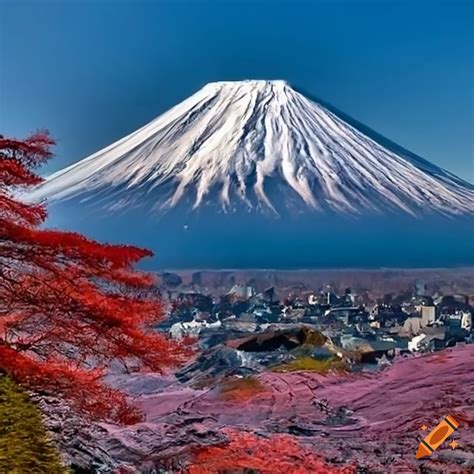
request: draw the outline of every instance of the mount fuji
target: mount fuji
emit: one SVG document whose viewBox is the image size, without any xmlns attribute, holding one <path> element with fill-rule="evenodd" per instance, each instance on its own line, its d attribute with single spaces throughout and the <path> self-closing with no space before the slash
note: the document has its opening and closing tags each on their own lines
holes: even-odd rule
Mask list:
<svg viewBox="0 0 474 474">
<path fill-rule="evenodd" d="M 70 227 L 91 231 L 97 237 L 120 238 L 156 248 L 162 265 L 178 267 L 300 266 L 431 265 L 465 264 L 474 260 L 472 246 L 466 242 L 472 235 L 474 186 L 402 148 L 321 101 L 308 99 L 284 81 L 247 80 L 211 83 L 145 126 L 91 156 L 47 177 L 46 181 L 27 196 L 28 200 L 48 199 L 56 216 Z M 428 257 L 419 259 L 421 238 Z M 435 242 L 426 246 L 427 237 Z"/>
</svg>

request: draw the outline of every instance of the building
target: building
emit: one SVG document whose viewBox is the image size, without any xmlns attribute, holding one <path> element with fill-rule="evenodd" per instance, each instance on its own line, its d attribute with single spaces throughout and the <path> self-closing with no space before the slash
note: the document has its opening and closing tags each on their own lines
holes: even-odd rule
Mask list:
<svg viewBox="0 0 474 474">
<path fill-rule="evenodd" d="M 245 299 L 249 299 L 255 295 L 255 291 L 253 287 L 252 286 L 248 286 L 241 284 L 235 284 L 230 290 L 227 294 L 232 296 L 236 298 Z"/>
<path fill-rule="evenodd" d="M 255 289 L 251 286 L 246 286 L 246 298 L 249 299 L 253 297 L 256 293 Z"/>
<path fill-rule="evenodd" d="M 220 328 L 222 324 L 220 320 L 213 323 L 209 323 L 206 321 L 200 321 L 194 320 L 189 322 L 178 322 L 172 325 L 169 331 L 170 337 L 174 339 L 180 339 L 186 336 L 196 336 L 204 329 L 209 329 Z"/>
<path fill-rule="evenodd" d="M 319 303 L 319 299 L 316 295 L 312 294 L 311 293 L 308 297 L 308 304 L 312 306 L 317 305 Z"/>
<path fill-rule="evenodd" d="M 422 327 L 422 318 L 420 318 L 416 316 L 411 316 L 406 319 L 400 332 L 401 334 L 409 336 L 419 335 Z"/>
<path fill-rule="evenodd" d="M 471 312 L 467 311 L 462 311 L 461 314 L 461 329 L 463 329 L 469 333 L 472 329 L 472 316 Z"/>
<path fill-rule="evenodd" d="M 363 310 L 359 307 L 338 307 L 336 308 L 332 308 L 327 310 L 324 315 L 329 318 L 337 319 L 347 325 L 350 324 L 359 319 L 363 319 L 366 315 Z"/>
<path fill-rule="evenodd" d="M 422 306 L 421 308 L 422 322 L 422 326 L 424 327 L 429 326 L 433 324 L 436 318 L 436 307 L 434 306 Z"/>
<path fill-rule="evenodd" d="M 426 346 L 426 336 L 425 334 L 421 334 L 412 338 L 408 343 L 408 347 L 409 351 L 418 351 L 422 349 Z"/>
</svg>

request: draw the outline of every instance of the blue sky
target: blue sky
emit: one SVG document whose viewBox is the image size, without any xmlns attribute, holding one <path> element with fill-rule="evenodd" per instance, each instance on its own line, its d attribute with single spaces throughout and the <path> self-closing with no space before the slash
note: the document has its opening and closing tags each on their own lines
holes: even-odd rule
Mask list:
<svg viewBox="0 0 474 474">
<path fill-rule="evenodd" d="M 55 170 L 80 159 L 141 126 L 210 81 L 250 78 L 283 79 L 321 98 L 403 146 L 469 181 L 474 182 L 474 2 L 454 0 L 438 1 L 348 0 L 302 1 L 255 0 L 81 1 L 3 0 L 0 5 L 0 133 L 21 136 L 42 127 L 48 127 L 58 141 L 57 156 L 47 170 Z"/>
</svg>

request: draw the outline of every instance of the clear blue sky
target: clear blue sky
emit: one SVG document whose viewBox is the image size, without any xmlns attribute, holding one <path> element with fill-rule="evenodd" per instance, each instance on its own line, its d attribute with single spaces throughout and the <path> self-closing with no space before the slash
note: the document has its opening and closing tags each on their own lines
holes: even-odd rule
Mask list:
<svg viewBox="0 0 474 474">
<path fill-rule="evenodd" d="M 40 127 L 47 127 L 58 140 L 57 157 L 48 169 L 53 170 L 80 159 L 141 126 L 210 81 L 249 78 L 286 79 L 293 84 L 316 95 L 408 149 L 470 181 L 474 180 L 474 2 L 470 0 L 423 1 L 365 0 L 302 1 L 254 0 L 83 1 L 1 0 L 0 5 L 0 133 L 21 136 Z"/>
</svg>

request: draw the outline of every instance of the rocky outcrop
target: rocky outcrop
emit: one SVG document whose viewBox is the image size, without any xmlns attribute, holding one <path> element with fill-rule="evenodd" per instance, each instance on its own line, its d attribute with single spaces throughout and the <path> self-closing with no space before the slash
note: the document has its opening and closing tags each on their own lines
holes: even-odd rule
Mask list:
<svg viewBox="0 0 474 474">
<path fill-rule="evenodd" d="M 33 395 L 32 399 L 39 407 L 43 415 L 44 424 L 50 436 L 60 451 L 65 463 L 71 467 L 74 471 L 82 474 L 89 473 L 111 473 L 121 465 L 108 450 L 109 433 L 102 427 L 83 416 L 80 416 L 63 401 L 54 397 L 41 395 Z"/>
<path fill-rule="evenodd" d="M 226 346 L 218 346 L 202 353 L 196 360 L 196 361 L 177 372 L 176 376 L 179 381 L 183 383 L 187 383 L 195 387 L 208 386 L 226 377 L 237 375 L 246 375 L 258 372 L 261 368 L 257 362 L 248 357 L 240 351 Z"/>
<path fill-rule="evenodd" d="M 307 345 L 320 346 L 324 345 L 327 339 L 323 334 L 307 326 L 294 326 L 289 328 L 272 330 L 256 334 L 249 337 L 228 341 L 227 345 L 241 351 L 252 352 L 269 352 L 283 349 L 288 351 L 302 345 Z"/>
</svg>

